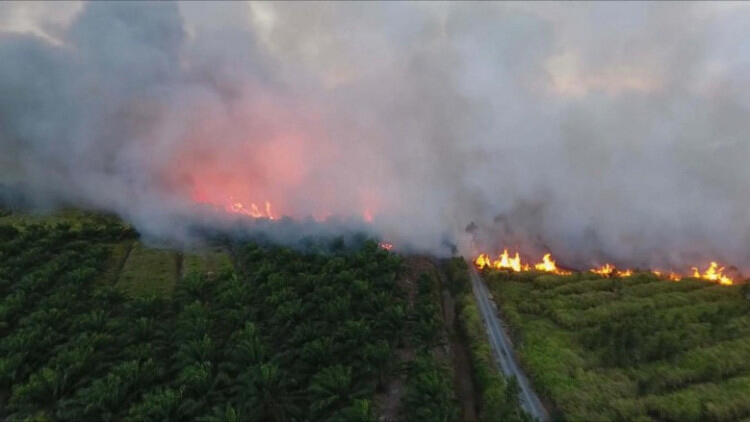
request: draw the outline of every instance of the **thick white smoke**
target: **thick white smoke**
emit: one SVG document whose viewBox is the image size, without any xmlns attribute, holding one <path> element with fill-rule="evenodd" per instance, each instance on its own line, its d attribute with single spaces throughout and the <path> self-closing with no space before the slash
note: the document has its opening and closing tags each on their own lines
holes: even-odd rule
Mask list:
<svg viewBox="0 0 750 422">
<path fill-rule="evenodd" d="M 0 3 L 0 85 L 0 180 L 22 180 L 38 198 L 59 199 L 112 210 L 135 222 L 140 230 L 163 234 L 175 229 L 174 213 L 187 213 L 196 200 L 270 203 L 278 213 L 295 216 L 374 215 L 374 227 L 393 243 L 439 252 L 447 239 L 469 252 L 475 238 L 485 247 L 518 246 L 529 255 L 551 250 L 561 262 L 576 266 L 607 260 L 634 266 L 680 268 L 712 258 L 750 269 L 750 143 L 746 138 L 750 130 L 750 8 L 746 4 L 672 3 L 284 3 L 21 3 Z M 474 221 L 474 236 L 464 230 Z"/>
</svg>

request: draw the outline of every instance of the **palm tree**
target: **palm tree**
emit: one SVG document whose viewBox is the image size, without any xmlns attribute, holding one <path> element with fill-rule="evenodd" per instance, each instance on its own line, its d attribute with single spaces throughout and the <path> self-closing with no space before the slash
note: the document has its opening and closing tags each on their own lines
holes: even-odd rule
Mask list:
<svg viewBox="0 0 750 422">
<path fill-rule="evenodd" d="M 180 385 L 184 393 L 189 393 L 195 396 L 204 396 L 211 386 L 213 378 L 213 370 L 211 362 L 196 362 L 183 368 L 179 374 L 176 381 L 178 385 Z"/>
<path fill-rule="evenodd" d="M 97 379 L 88 387 L 81 389 L 77 393 L 72 399 L 62 402 L 58 411 L 58 418 L 65 420 L 97 420 L 108 421 L 113 420 L 115 415 L 126 398 L 127 394 L 127 385 L 120 375 L 113 373 L 109 373 L 103 378 Z"/>
<path fill-rule="evenodd" d="M 240 422 L 247 419 L 242 417 L 242 413 L 238 410 L 234 408 L 231 404 L 226 404 L 225 407 L 218 406 L 214 406 L 210 414 L 197 418 L 198 422 Z"/>
<path fill-rule="evenodd" d="M 359 387 L 354 381 L 352 375 L 352 368 L 348 366 L 336 365 L 324 368 L 313 377 L 308 390 L 312 403 L 310 409 L 314 417 L 321 418 L 331 414 L 334 410 L 350 403 L 355 399 L 369 395 L 368 389 Z"/>
<path fill-rule="evenodd" d="M 157 389 L 145 394 L 141 402 L 131 407 L 125 420 L 137 422 L 146 421 L 152 421 L 156 422 L 177 420 L 181 419 L 180 404 L 182 400 L 182 395 L 180 391 L 169 388 L 159 387 Z"/>
<path fill-rule="evenodd" d="M 235 402 L 243 404 L 245 409 L 243 413 L 250 415 L 255 419 L 261 421 L 273 420 L 281 422 L 289 420 L 298 413 L 298 409 L 294 404 L 293 400 L 294 396 L 288 393 L 287 386 L 288 380 L 275 364 L 266 363 L 257 365 L 242 373 L 238 378 L 234 391 Z"/>
<path fill-rule="evenodd" d="M 229 343 L 228 359 L 220 365 L 220 369 L 232 376 L 235 377 L 245 369 L 257 365 L 266 361 L 269 356 L 269 352 L 266 346 L 265 346 L 255 325 L 248 322 L 243 329 L 235 333 Z"/>
<path fill-rule="evenodd" d="M 200 301 L 204 300 L 211 285 L 207 283 L 204 275 L 199 273 L 190 273 L 177 285 L 174 296 L 176 301 L 183 306 L 194 301 Z"/>
<path fill-rule="evenodd" d="M 215 354 L 215 347 L 211 338 L 206 334 L 199 340 L 189 340 L 180 346 L 174 358 L 174 363 L 177 369 L 183 368 L 192 364 L 210 362 L 213 358 Z"/>
<path fill-rule="evenodd" d="M 189 339 L 200 340 L 209 332 L 210 324 L 208 312 L 200 302 L 195 301 L 190 304 L 185 306 L 178 316 L 176 323 L 177 325 L 175 334 L 178 339 L 185 340 Z"/>
<path fill-rule="evenodd" d="M 374 422 L 375 420 L 370 400 L 366 399 L 355 399 L 352 404 L 337 411 L 329 418 L 330 421 L 339 422 Z"/>
<path fill-rule="evenodd" d="M 458 419 L 459 410 L 452 397 L 452 387 L 449 380 L 438 371 L 431 357 L 419 357 L 414 360 L 415 365 L 411 369 L 412 374 L 409 378 L 406 393 L 402 399 L 405 419 L 412 421 L 450 421 Z"/>
</svg>

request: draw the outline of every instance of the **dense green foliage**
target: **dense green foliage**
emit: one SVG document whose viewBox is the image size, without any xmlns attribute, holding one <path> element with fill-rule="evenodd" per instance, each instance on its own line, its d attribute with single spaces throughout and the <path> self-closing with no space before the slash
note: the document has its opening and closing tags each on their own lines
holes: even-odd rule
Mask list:
<svg viewBox="0 0 750 422">
<path fill-rule="evenodd" d="M 416 347 L 416 357 L 408 365 L 406 393 L 403 397 L 402 417 L 408 421 L 446 422 L 458 419 L 460 411 L 454 398 L 452 385 L 453 373 L 447 356 L 440 356 L 438 347 L 445 343 L 444 329 L 439 302 L 440 293 L 437 287 L 438 283 L 434 278 L 426 273 L 421 273 L 417 281 L 417 292 L 410 318 L 409 330 Z"/>
<path fill-rule="evenodd" d="M 425 350 L 436 342 L 434 310 L 426 299 L 410 309 L 396 281 L 403 260 L 369 241 L 357 250 L 323 254 L 304 254 L 285 248 L 245 244 L 237 249 L 238 272 L 224 258 L 208 257 L 206 267 L 192 255 L 185 255 L 186 271 L 169 290 L 155 295 L 121 286 L 126 257 L 132 258 L 132 230 L 108 220 L 77 225 L 0 225 L 0 419 L 67 420 L 373 420 L 376 408 L 371 398 L 400 368 L 394 352 L 406 332 L 413 333 L 413 343 Z M 454 420 L 449 380 L 426 352 L 408 366 L 409 377 L 419 381 L 407 383 L 403 412 L 418 419 Z M 164 277 L 147 271 L 129 277 L 142 285 Z"/>
<path fill-rule="evenodd" d="M 691 279 L 674 282 L 661 280 L 650 274 L 639 274 L 626 278 L 602 279 L 592 274 L 562 276 L 531 273 L 511 274 L 499 270 L 485 273 L 502 313 L 512 327 L 520 358 L 536 388 L 556 405 L 563 418 L 570 420 L 611 420 L 730 421 L 750 417 L 750 306 L 741 286 L 723 286 Z"/>
<path fill-rule="evenodd" d="M 348 255 L 302 255 L 285 248 L 264 248 L 251 244 L 244 247 L 239 255 L 245 281 L 235 280 L 226 295 L 231 302 L 226 304 L 222 330 L 247 330 L 246 320 L 255 321 L 256 336 L 251 343 L 243 342 L 241 347 L 249 353 L 236 353 L 243 360 L 236 373 L 228 373 L 238 381 L 229 382 L 240 394 L 235 404 L 244 415 L 254 411 L 259 418 L 273 419 L 338 420 L 369 419 L 373 416 L 370 396 L 394 368 L 391 350 L 397 342 L 404 323 L 404 305 L 396 283 L 396 274 L 402 263 L 398 257 L 381 249 L 373 242 L 368 242 L 358 252 Z"/>
<path fill-rule="evenodd" d="M 484 421 L 505 421 L 509 422 L 530 420 L 528 414 L 524 412 L 518 401 L 517 384 L 505 380 L 492 353 L 491 347 L 487 339 L 484 325 L 473 297 L 466 261 L 458 257 L 447 262 L 445 266 L 451 292 L 458 299 L 456 303 L 459 327 L 459 331 L 469 345 L 472 364 L 474 381 L 480 395 L 480 419 Z"/>
</svg>

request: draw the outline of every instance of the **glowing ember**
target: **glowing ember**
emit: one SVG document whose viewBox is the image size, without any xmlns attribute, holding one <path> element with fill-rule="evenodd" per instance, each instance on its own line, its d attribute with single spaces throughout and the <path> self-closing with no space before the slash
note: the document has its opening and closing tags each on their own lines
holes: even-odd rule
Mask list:
<svg viewBox="0 0 750 422">
<path fill-rule="evenodd" d="M 723 272 L 725 267 L 719 267 L 717 262 L 711 261 L 709 267 L 704 273 L 700 273 L 697 267 L 692 267 L 693 273 L 693 277 L 713 281 L 717 281 L 723 285 L 729 285 L 733 284 L 733 280 L 729 277 L 724 275 Z"/>
</svg>

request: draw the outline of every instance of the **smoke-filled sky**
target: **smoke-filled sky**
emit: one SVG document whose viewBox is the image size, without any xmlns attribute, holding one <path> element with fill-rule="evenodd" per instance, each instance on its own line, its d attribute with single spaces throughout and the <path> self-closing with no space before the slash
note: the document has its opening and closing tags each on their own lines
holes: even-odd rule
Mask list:
<svg viewBox="0 0 750 422">
<path fill-rule="evenodd" d="M 750 30 L 750 3 L 604 2 L 516 3 L 338 2 L 205 3 L 130 2 L 62 3 L 4 2 L 0 4 L 0 180 L 21 182 L 40 199 L 62 200 L 116 211 L 146 232 L 177 230 L 169 216 L 198 202 L 271 204 L 278 216 L 374 215 L 373 225 L 385 239 L 436 252 L 446 237 L 472 253 L 467 224 L 476 223 L 475 237 L 484 247 L 517 246 L 534 257 L 547 250 L 571 265 L 608 260 L 627 265 L 681 268 L 686 262 L 704 264 L 709 257 L 750 270 Z"/>
</svg>

